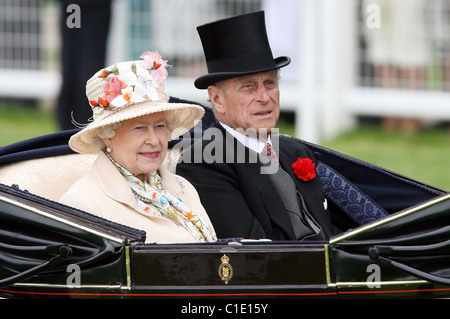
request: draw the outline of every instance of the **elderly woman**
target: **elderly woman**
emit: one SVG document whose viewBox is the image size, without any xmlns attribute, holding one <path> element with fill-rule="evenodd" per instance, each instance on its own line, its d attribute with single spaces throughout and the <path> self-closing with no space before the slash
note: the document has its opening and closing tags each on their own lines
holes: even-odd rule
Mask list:
<svg viewBox="0 0 450 319">
<path fill-rule="evenodd" d="M 214 230 L 194 188 L 185 178 L 174 175 L 161 165 L 167 153 L 169 140 L 178 137 L 191 128 L 203 117 L 204 111 L 201 107 L 189 104 L 168 103 L 164 89 L 163 82 L 167 76 L 167 61 L 162 60 L 158 52 L 146 52 L 140 57 L 144 60 L 119 63 L 98 72 L 87 82 L 86 90 L 89 102 L 92 107 L 94 120 L 78 133 L 71 137 L 69 144 L 74 151 L 81 153 L 98 154 L 90 172 L 75 183 L 61 198 L 60 202 L 125 225 L 147 231 L 146 242 L 159 243 L 198 242 L 209 242 L 217 240 Z"/>
</svg>

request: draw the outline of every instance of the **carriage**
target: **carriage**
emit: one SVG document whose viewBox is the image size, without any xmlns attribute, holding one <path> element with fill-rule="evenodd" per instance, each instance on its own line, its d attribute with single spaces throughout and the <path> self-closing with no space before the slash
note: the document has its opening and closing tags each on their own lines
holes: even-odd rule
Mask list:
<svg viewBox="0 0 450 319">
<path fill-rule="evenodd" d="M 433 298 L 450 296 L 450 194 L 445 191 L 326 148 L 291 137 L 296 142 L 306 144 L 318 157 L 317 171 L 323 183 L 333 222 L 342 232 L 326 241 L 276 241 L 235 238 L 223 238 L 214 243 L 182 244 L 145 244 L 145 232 L 125 226 L 58 203 L 59 196 L 78 178 L 88 170 L 94 159 L 92 155 L 74 154 L 66 144 L 76 129 L 38 137 L 0 148 L 0 297 L 9 298 L 261 298 Z M 207 107 L 203 130 L 213 116 Z M 168 167 L 173 170 L 169 155 Z M 172 147 L 180 140 L 170 142 Z"/>
</svg>

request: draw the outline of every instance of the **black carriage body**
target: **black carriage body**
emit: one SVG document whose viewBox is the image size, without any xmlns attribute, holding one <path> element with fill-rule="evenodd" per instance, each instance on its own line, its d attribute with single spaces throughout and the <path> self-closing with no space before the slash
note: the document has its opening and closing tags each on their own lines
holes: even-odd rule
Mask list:
<svg viewBox="0 0 450 319">
<path fill-rule="evenodd" d="M 240 298 L 401 298 L 429 298 L 450 297 L 450 194 L 446 192 L 364 162 L 297 139 L 311 148 L 322 163 L 328 166 L 366 194 L 387 213 L 386 217 L 359 225 L 330 200 L 330 209 L 334 222 L 343 232 L 325 242 L 287 242 L 239 240 L 231 239 L 205 244 L 144 244 L 145 233 L 83 212 L 12 186 L 0 184 L 0 297 L 9 298 Z M 0 149 L 0 170 L 11 163 L 27 159 L 60 156 L 71 153 L 66 141 L 73 132 L 63 132 Z"/>
<path fill-rule="evenodd" d="M 142 232 L 109 222 L 52 202 L 21 191 L 2 186 L 0 199 L 1 219 L 1 297 L 10 298 L 177 298 L 183 297 L 220 298 L 228 297 L 245 298 L 266 297 L 295 298 L 341 298 L 446 297 L 450 296 L 448 235 L 448 219 L 450 215 L 450 195 L 443 195 L 434 200 L 333 238 L 328 242 L 292 242 L 232 241 L 225 243 L 201 244 L 143 244 Z M 71 251 L 56 261 L 61 254 L 61 247 L 67 247 Z M 32 271 L 50 261 L 51 265 Z M 391 261 L 403 265 L 407 269 L 391 264 Z M 78 274 L 72 269 L 73 264 L 78 266 Z M 223 273 L 224 264 L 229 269 Z"/>
<path fill-rule="evenodd" d="M 85 213 L 13 188 L 0 185 L 0 259 L 0 296 L 8 298 L 44 298 L 48 297 L 95 298 L 205 297 L 298 296 L 336 296 L 334 287 L 329 287 L 329 269 L 326 243 L 317 243 L 246 241 L 233 241 L 205 244 L 144 244 L 144 233 Z"/>
</svg>

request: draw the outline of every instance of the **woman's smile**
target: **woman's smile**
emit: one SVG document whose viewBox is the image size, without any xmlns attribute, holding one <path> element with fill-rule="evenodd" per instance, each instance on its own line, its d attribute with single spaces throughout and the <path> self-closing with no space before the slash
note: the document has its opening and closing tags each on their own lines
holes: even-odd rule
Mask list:
<svg viewBox="0 0 450 319">
<path fill-rule="evenodd" d="M 155 152 L 142 152 L 138 154 L 146 158 L 151 159 L 158 159 L 160 157 L 160 153 L 162 152 L 157 151 Z"/>
</svg>

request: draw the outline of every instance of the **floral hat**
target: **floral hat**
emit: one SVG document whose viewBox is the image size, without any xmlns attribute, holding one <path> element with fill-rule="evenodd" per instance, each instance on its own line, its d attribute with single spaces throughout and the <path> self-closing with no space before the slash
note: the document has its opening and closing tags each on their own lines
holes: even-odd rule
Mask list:
<svg viewBox="0 0 450 319">
<path fill-rule="evenodd" d="M 70 138 L 69 145 L 75 152 L 95 154 L 100 150 L 95 147 L 102 140 L 97 133 L 103 127 L 126 120 L 146 115 L 165 111 L 170 133 L 169 140 L 174 139 L 183 134 L 197 124 L 204 115 L 204 109 L 200 106 L 192 104 L 176 103 L 169 103 L 167 95 L 164 90 L 164 81 L 168 75 L 167 68 L 167 61 L 162 59 L 158 52 L 145 51 L 141 56 L 143 60 L 122 62 L 98 71 L 94 76 L 87 81 L 86 88 L 86 94 L 93 111 L 93 121 L 82 130 Z"/>
</svg>

